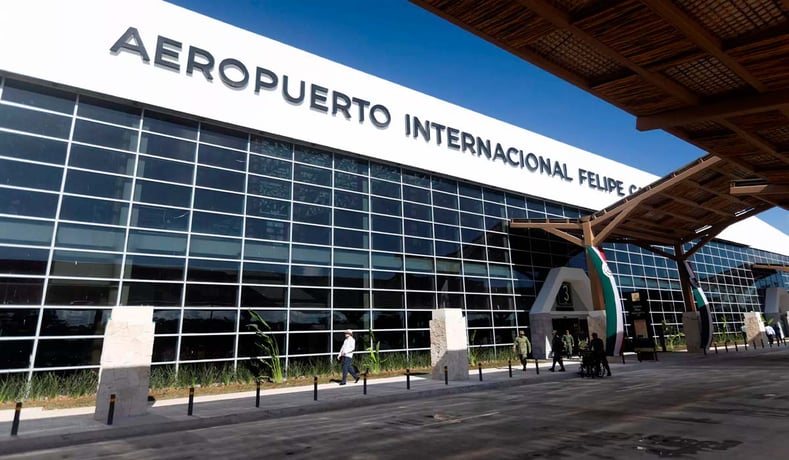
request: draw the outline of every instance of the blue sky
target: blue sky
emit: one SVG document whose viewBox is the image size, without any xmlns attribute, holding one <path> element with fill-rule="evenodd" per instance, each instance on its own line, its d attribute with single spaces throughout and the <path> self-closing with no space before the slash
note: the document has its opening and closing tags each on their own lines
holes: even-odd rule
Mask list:
<svg viewBox="0 0 789 460">
<path fill-rule="evenodd" d="M 636 130 L 634 117 L 422 9 L 404 0 L 167 0 L 172 3 L 390 81 L 597 154 L 631 165 L 661 177 L 705 154 L 701 150 L 662 131 L 640 132 Z M 789 214 L 779 207 L 758 216 L 784 232 L 789 234 Z"/>
</svg>

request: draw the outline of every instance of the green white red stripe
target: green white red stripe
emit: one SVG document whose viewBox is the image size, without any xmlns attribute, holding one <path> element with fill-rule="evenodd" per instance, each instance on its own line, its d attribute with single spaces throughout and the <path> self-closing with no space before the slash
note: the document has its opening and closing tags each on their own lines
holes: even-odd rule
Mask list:
<svg viewBox="0 0 789 460">
<path fill-rule="evenodd" d="M 598 276 L 603 293 L 606 316 L 606 350 L 609 355 L 616 356 L 621 353 L 624 335 L 623 318 L 623 309 L 621 300 L 616 282 L 603 253 L 600 249 L 592 246 L 586 246 L 586 250 Z"/>
<path fill-rule="evenodd" d="M 703 350 L 709 348 L 712 342 L 713 328 L 712 319 L 712 315 L 710 311 L 709 304 L 705 294 L 699 283 L 697 278 L 688 261 L 685 261 L 684 265 L 691 285 L 695 305 L 700 317 L 700 346 Z"/>
</svg>

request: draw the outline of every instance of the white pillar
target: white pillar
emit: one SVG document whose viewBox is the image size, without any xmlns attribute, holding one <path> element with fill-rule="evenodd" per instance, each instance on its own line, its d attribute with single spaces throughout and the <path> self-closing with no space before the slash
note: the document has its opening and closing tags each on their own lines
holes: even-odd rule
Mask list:
<svg viewBox="0 0 789 460">
<path fill-rule="evenodd" d="M 431 363 L 433 367 L 432 374 L 433 379 L 444 380 L 444 366 L 447 366 L 448 380 L 469 380 L 468 344 L 465 321 L 461 309 L 448 308 L 433 310 L 433 319 L 429 321 L 431 338 Z"/>
</svg>

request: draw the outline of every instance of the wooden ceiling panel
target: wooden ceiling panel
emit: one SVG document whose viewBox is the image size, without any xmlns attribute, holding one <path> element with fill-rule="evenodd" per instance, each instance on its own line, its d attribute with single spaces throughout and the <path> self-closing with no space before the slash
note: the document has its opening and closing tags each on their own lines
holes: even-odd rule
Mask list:
<svg viewBox="0 0 789 460">
<path fill-rule="evenodd" d="M 652 244 L 708 240 L 730 224 L 773 206 L 789 207 L 789 137 L 789 0 L 498 0 L 490 2 L 471 0 L 411 0 L 411 1 L 638 117 L 638 130 L 661 129 L 704 150 L 708 154 L 603 210 L 581 219 L 613 239 Z M 731 183 L 763 183 L 771 193 L 731 195 Z M 615 220 L 616 230 L 605 226 Z"/>
</svg>

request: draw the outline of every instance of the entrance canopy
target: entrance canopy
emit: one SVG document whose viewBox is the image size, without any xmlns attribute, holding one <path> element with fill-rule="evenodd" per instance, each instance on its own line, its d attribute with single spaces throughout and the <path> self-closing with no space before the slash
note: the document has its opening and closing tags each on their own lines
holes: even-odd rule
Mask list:
<svg viewBox="0 0 789 460">
<path fill-rule="evenodd" d="M 578 0 L 501 0 L 494 2 L 443 0 L 410 0 L 416 4 L 636 116 L 638 130 L 662 129 L 708 152 L 706 156 L 605 209 L 583 219 L 594 227 L 595 245 L 607 239 L 626 241 L 636 244 L 679 244 L 691 241 L 706 242 L 730 224 L 776 206 L 789 210 L 789 9 L 788 0 Z M 550 224 L 544 228 L 565 238 L 569 233 L 580 237 L 581 221 L 553 221 L 543 222 L 530 221 L 529 228 Z M 526 224 L 514 220 L 513 228 Z"/>
</svg>

